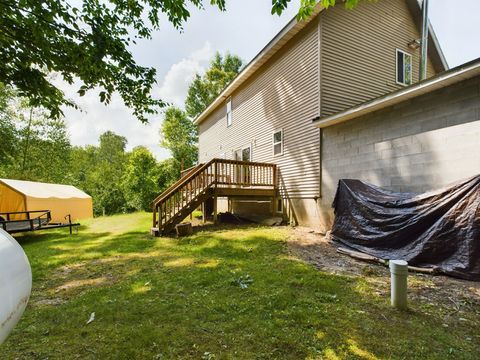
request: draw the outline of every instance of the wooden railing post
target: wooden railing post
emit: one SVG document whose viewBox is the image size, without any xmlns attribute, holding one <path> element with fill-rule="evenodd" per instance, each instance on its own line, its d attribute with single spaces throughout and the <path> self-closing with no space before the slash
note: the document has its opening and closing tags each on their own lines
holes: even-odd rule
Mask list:
<svg viewBox="0 0 480 360">
<path fill-rule="evenodd" d="M 273 165 L 272 180 L 272 185 L 275 191 L 277 188 L 277 166 L 275 165 Z"/>
<path fill-rule="evenodd" d="M 153 227 L 156 227 L 157 223 L 156 216 L 157 218 L 156 214 L 157 216 L 156 211 L 157 213 L 157 208 L 156 204 L 153 208 Z"/>
</svg>

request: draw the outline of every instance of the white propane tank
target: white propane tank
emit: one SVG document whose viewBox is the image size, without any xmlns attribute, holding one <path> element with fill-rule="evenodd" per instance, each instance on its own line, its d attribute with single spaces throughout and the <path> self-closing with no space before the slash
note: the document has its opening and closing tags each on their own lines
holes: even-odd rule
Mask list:
<svg viewBox="0 0 480 360">
<path fill-rule="evenodd" d="M 2 344 L 19 320 L 25 309 L 30 296 L 32 283 L 32 276 L 30 264 L 22 248 L 15 239 L 2 229 L 0 229 L 0 344 Z"/>
</svg>

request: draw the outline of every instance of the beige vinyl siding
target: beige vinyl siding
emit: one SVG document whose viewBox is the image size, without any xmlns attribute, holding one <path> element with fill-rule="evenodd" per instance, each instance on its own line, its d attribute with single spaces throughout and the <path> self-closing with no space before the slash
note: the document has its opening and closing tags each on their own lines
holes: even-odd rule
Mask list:
<svg viewBox="0 0 480 360">
<path fill-rule="evenodd" d="M 382 0 L 377 2 L 361 1 L 354 10 L 346 10 L 342 3 L 320 14 L 321 24 L 321 72 L 321 94 L 322 98 L 321 107 L 322 116 L 327 116 L 379 96 L 398 89 L 403 86 L 396 83 L 396 49 L 402 50 L 412 55 L 413 59 L 412 73 L 414 82 L 418 81 L 420 49 L 413 50 L 408 47 L 408 42 L 421 37 L 405 1 L 406 0 Z M 430 61 L 428 67 L 428 77 L 436 74 Z"/>
<path fill-rule="evenodd" d="M 212 113 L 199 127 L 200 137 L 199 143 L 200 153 L 200 162 L 205 162 L 224 153 L 227 158 L 233 158 L 234 151 L 252 144 L 252 161 L 275 163 L 279 165 L 281 180 L 290 197 L 314 197 L 319 195 L 320 166 L 319 151 L 319 130 L 312 126 L 311 122 L 319 113 L 319 34 L 318 21 L 315 20 L 298 34 L 250 79 L 232 95 L 233 119 L 230 128 L 226 123 L 226 102 Z M 273 156 L 273 131 L 283 129 L 284 145 L 283 155 Z"/>
</svg>

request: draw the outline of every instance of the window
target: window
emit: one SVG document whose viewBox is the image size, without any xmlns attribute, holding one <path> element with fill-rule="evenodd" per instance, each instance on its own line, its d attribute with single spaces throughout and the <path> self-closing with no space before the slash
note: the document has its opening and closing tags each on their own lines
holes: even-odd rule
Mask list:
<svg viewBox="0 0 480 360">
<path fill-rule="evenodd" d="M 280 198 L 277 199 L 276 208 L 276 212 L 279 213 L 283 213 L 283 200 Z"/>
<path fill-rule="evenodd" d="M 231 97 L 227 102 L 227 115 L 226 113 L 227 121 L 227 127 L 231 126 L 232 124 L 232 104 Z"/>
<path fill-rule="evenodd" d="M 249 146 L 242 149 L 242 161 L 251 161 L 251 146 Z"/>
<path fill-rule="evenodd" d="M 397 49 L 396 53 L 397 57 L 396 62 L 396 83 L 404 85 L 412 85 L 412 56 L 405 52 Z"/>
<path fill-rule="evenodd" d="M 281 155 L 283 155 L 283 129 L 276 131 L 273 134 L 273 152 L 274 156 Z"/>
</svg>

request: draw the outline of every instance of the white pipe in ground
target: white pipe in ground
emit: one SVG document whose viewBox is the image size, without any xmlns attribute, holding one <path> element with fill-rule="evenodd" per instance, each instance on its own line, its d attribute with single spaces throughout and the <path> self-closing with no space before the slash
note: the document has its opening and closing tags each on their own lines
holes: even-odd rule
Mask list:
<svg viewBox="0 0 480 360">
<path fill-rule="evenodd" d="M 391 274 L 391 305 L 397 308 L 402 309 L 407 309 L 407 287 L 408 265 L 407 261 L 401 260 L 389 260 L 389 266 Z"/>
<path fill-rule="evenodd" d="M 32 275 L 30 265 L 26 256 L 22 248 L 16 241 L 16 240 L 2 229 L 0 229 L 0 346 L 19 320 L 27 304 L 30 295 L 32 283 Z"/>
</svg>

